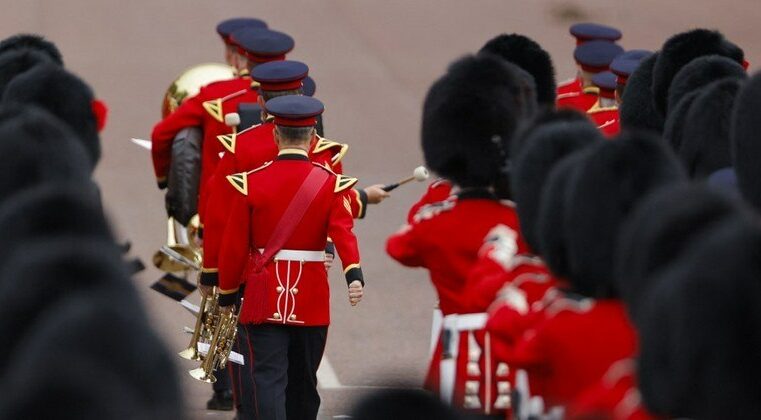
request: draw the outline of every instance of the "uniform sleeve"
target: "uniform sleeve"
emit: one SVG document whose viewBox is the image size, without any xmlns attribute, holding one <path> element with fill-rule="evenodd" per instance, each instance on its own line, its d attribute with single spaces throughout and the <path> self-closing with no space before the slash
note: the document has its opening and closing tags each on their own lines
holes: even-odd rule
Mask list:
<svg viewBox="0 0 761 420">
<path fill-rule="evenodd" d="M 367 208 L 367 202 L 368 198 L 367 194 L 364 190 L 357 188 L 353 188 L 350 192 L 349 196 L 351 205 L 352 216 L 356 219 L 362 219 L 366 216 Z"/>
<path fill-rule="evenodd" d="M 451 185 L 448 181 L 437 180 L 430 184 L 426 192 L 417 203 L 413 204 L 408 213 L 408 223 L 412 223 L 414 217 L 423 206 L 445 200 L 451 195 Z"/>
<path fill-rule="evenodd" d="M 348 284 L 358 279 L 364 286 L 364 280 L 360 264 L 360 257 L 358 245 L 356 237 L 353 232 L 353 219 L 350 207 L 350 195 L 353 191 L 349 190 L 334 196 L 331 208 L 329 219 L 328 233 L 334 244 L 337 252 L 340 257 L 347 283 Z"/>
<path fill-rule="evenodd" d="M 386 245 L 386 250 L 389 255 L 403 265 L 411 267 L 418 267 L 423 266 L 423 261 L 419 246 L 417 245 L 415 225 L 407 225 L 402 227 L 399 231 L 388 238 Z"/>
<path fill-rule="evenodd" d="M 532 329 L 526 330 L 518 341 L 513 352 L 508 362 L 513 364 L 518 368 L 525 369 L 528 371 L 538 368 L 546 363 L 548 359 L 547 350 L 545 343 L 545 336 L 540 329 Z"/>
<path fill-rule="evenodd" d="M 222 238 L 229 215 L 228 209 L 231 202 L 233 202 L 237 193 L 227 181 L 225 176 L 233 173 L 226 170 L 233 165 L 227 164 L 220 164 L 212 177 L 208 182 L 205 207 L 203 253 L 203 266 L 200 280 L 201 284 L 209 286 L 218 286 L 219 255 Z"/>
<path fill-rule="evenodd" d="M 235 303 L 237 292 L 242 281 L 249 254 L 251 233 L 251 210 L 246 196 L 237 193 L 232 200 L 228 219 L 221 240 L 219 256 L 219 283 L 220 295 L 219 304 L 224 307 Z"/>
<path fill-rule="evenodd" d="M 171 149 L 172 143 L 177 134 L 183 129 L 187 127 L 202 126 L 203 118 L 205 111 L 203 107 L 201 95 L 200 94 L 188 99 L 172 113 L 154 126 L 151 136 L 152 146 L 152 157 L 155 174 L 160 188 L 166 187 L 166 178 L 169 171 L 171 159 Z"/>
</svg>

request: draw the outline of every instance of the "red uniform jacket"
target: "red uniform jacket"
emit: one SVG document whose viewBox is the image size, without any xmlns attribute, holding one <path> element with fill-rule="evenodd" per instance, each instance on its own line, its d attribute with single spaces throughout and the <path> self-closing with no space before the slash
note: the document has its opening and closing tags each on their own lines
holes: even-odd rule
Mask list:
<svg viewBox="0 0 761 420">
<path fill-rule="evenodd" d="M 581 83 L 581 79 L 577 76 L 576 78 L 570 79 L 559 84 L 556 91 L 558 96 L 564 95 L 570 93 L 580 93 L 582 90 Z"/>
<path fill-rule="evenodd" d="M 387 240 L 387 253 L 402 264 L 412 267 L 424 267 L 429 270 L 432 282 L 437 291 L 441 310 L 444 315 L 468 313 L 462 297 L 465 290 L 467 274 L 478 258 L 478 252 L 488 232 L 496 225 L 503 224 L 518 232 L 517 216 L 512 205 L 504 204 L 485 192 L 481 194 L 469 193 L 462 193 L 443 202 L 422 207 L 411 224 L 407 225 Z M 521 249 L 526 249 L 521 239 Z"/>
<path fill-rule="evenodd" d="M 636 334 L 627 317 L 622 302 L 615 300 L 574 299 L 568 297 L 555 300 L 544 312 L 544 320 L 526 332 L 509 359 L 512 365 L 527 371 L 532 394 L 542 396 L 546 407 L 570 405 L 583 390 L 595 384 L 615 361 L 632 356 L 636 349 Z"/>
<path fill-rule="evenodd" d="M 556 104 L 558 108 L 568 108 L 575 109 L 583 113 L 585 113 L 597 103 L 598 99 L 598 89 L 594 87 L 588 87 L 578 92 L 571 92 L 559 95 L 557 96 Z"/>
<path fill-rule="evenodd" d="M 230 209 L 229 205 L 236 193 L 226 178 L 229 175 L 254 170 L 275 159 L 279 152 L 273 136 L 274 123 L 266 122 L 240 132 L 218 136 L 224 147 L 225 152 L 213 176 L 208 182 L 205 194 L 202 197 L 201 205 L 205 206 L 203 275 L 200 283 L 211 286 L 217 285 L 217 275 L 219 250 L 222 237 Z M 312 162 L 328 167 L 337 174 L 343 173 L 341 161 L 349 146 L 318 137 L 313 144 L 309 157 Z M 350 195 L 352 214 L 355 218 L 365 217 L 367 198 L 364 192 L 356 189 L 350 189 Z"/>
<path fill-rule="evenodd" d="M 328 169 L 310 162 L 305 152 L 285 148 L 274 162 L 252 172 L 228 176 L 229 181 L 240 193 L 231 204 L 230 214 L 221 245 L 219 261 L 220 305 L 232 304 L 240 284 L 246 281 L 244 275 L 250 252 L 255 248 L 264 248 L 285 210 L 312 168 Z M 293 261 L 276 259 L 267 265 L 265 279 L 256 278 L 264 284 L 247 285 L 239 319 L 241 323 L 270 323 L 300 326 L 320 326 L 329 324 L 329 288 L 326 268 L 321 261 Z M 357 241 L 352 231 L 353 221 L 348 202 L 355 179 L 331 173 L 329 181 L 322 188 L 291 236 L 284 245 L 283 250 L 312 251 L 324 251 L 328 236 L 332 237 L 342 262 L 347 281 L 362 280 Z M 263 319 L 253 312 L 251 302 L 257 299 L 263 302 L 267 316 Z M 264 296 L 249 295 L 256 290 L 264 290 Z"/>
<path fill-rule="evenodd" d="M 567 411 L 569 419 L 650 420 L 655 418 L 644 409 L 641 403 L 641 397 L 636 385 L 635 368 L 635 361 L 631 359 L 625 359 L 614 363 L 597 383 L 585 391 L 581 395 Z"/>
<path fill-rule="evenodd" d="M 619 111 L 617 107 L 600 107 L 599 104 L 596 104 L 586 112 L 587 114 L 592 120 L 598 128 L 606 137 L 611 138 L 616 136 L 620 133 L 619 115 Z"/>
<path fill-rule="evenodd" d="M 421 199 L 411 207 L 408 213 L 407 221 L 409 224 L 413 223 L 414 216 L 418 213 L 420 209 L 424 206 L 435 203 L 442 202 L 452 195 L 452 184 L 448 181 L 444 179 L 437 179 L 430 184 Z"/>
<path fill-rule="evenodd" d="M 182 129 L 196 126 L 201 127 L 204 136 L 202 145 L 201 170 L 199 194 L 203 194 L 206 183 L 213 173 L 220 158 L 219 154 L 224 150 L 216 139 L 218 135 L 228 133 L 231 129 L 224 124 L 224 114 L 235 111 L 239 102 L 256 102 L 258 97 L 257 84 L 248 77 L 240 77 L 235 79 L 212 83 L 202 88 L 198 95 L 186 100 L 171 114 L 155 125 L 151 136 L 152 142 L 152 154 L 155 173 L 160 187 L 166 181 L 171 159 L 171 148 L 173 140 Z M 199 205 L 199 215 L 203 224 L 203 208 Z"/>
</svg>

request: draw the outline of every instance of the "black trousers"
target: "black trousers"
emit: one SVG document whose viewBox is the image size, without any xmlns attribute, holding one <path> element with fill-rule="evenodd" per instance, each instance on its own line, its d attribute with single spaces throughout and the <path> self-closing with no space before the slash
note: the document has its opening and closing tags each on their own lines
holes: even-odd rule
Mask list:
<svg viewBox="0 0 761 420">
<path fill-rule="evenodd" d="M 241 408 L 239 415 L 241 419 L 270 420 L 316 420 L 320 404 L 320 399 L 317 389 L 317 380 L 316 373 L 325 348 L 328 327 L 298 327 L 269 324 L 260 325 L 244 325 L 241 346 L 247 348 L 246 366 L 241 373 Z"/>
</svg>

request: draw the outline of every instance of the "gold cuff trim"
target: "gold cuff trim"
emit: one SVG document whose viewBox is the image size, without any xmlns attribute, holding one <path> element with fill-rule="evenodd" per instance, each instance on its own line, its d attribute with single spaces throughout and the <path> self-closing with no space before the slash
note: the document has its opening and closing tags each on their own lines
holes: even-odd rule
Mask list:
<svg viewBox="0 0 761 420">
<path fill-rule="evenodd" d="M 219 271 L 218 268 L 202 268 L 201 271 L 203 273 L 216 273 Z"/>
<path fill-rule="evenodd" d="M 233 294 L 238 292 L 239 288 L 236 287 L 235 289 L 219 289 L 219 293 L 225 295 Z"/>
<path fill-rule="evenodd" d="M 344 269 L 344 274 L 345 274 L 352 269 L 356 268 L 360 268 L 360 264 L 356 263 L 357 264 L 352 264 L 348 266 Z"/>
</svg>

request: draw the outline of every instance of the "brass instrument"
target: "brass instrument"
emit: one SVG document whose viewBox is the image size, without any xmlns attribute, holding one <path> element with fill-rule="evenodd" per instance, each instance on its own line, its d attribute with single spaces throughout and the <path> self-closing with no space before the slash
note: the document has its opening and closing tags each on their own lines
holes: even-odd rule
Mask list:
<svg viewBox="0 0 761 420">
<path fill-rule="evenodd" d="M 153 257 L 153 264 L 160 270 L 166 272 L 185 272 L 191 269 L 199 270 L 202 262 L 202 254 L 200 249 L 196 246 L 194 242 L 188 239 L 188 230 L 182 226 L 178 233 L 174 218 L 169 217 L 167 224 L 167 243 L 156 252 Z"/>
<path fill-rule="evenodd" d="M 216 382 L 214 371 L 225 368 L 231 353 L 237 334 L 238 314 L 234 310 L 225 314 L 220 313 L 213 329 L 214 333 L 210 343 L 208 351 L 202 362 L 200 367 L 189 371 L 189 374 L 195 379 L 203 382 L 210 383 Z M 217 293 L 214 298 L 219 298 Z"/>
<path fill-rule="evenodd" d="M 185 70 L 168 88 L 163 100 L 162 107 L 162 118 L 172 113 L 176 108 L 180 106 L 185 99 L 194 96 L 199 93 L 201 87 L 213 82 L 231 79 L 235 76 L 234 68 L 226 65 L 217 63 L 205 63 L 197 65 Z"/>
<path fill-rule="evenodd" d="M 213 336 L 213 326 L 217 323 L 216 319 L 219 315 L 218 306 L 218 291 L 215 286 L 211 296 L 202 296 L 194 330 L 189 346 L 185 349 L 179 352 L 179 356 L 188 360 L 203 360 L 202 356 L 198 351 L 198 343 L 201 342 L 209 343 Z"/>
</svg>

